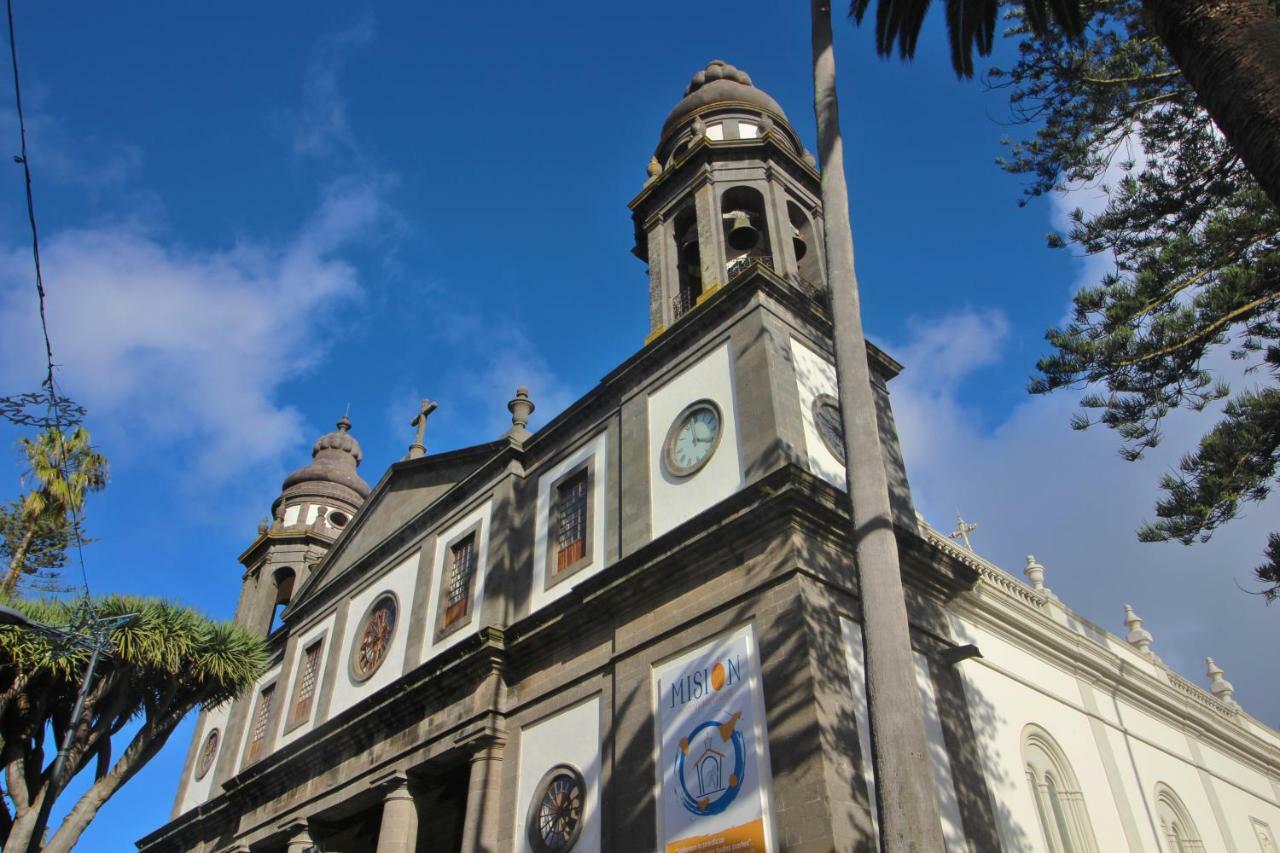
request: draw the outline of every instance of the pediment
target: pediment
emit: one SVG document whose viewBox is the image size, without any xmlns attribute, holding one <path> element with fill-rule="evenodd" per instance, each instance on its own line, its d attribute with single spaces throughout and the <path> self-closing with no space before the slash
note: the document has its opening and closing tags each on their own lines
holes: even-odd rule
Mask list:
<svg viewBox="0 0 1280 853">
<path fill-rule="evenodd" d="M 339 578 L 353 566 L 393 536 L 409 522 L 450 491 L 508 444 L 505 440 L 394 463 L 387 471 L 339 538 L 296 593 L 290 609 L 299 607 L 333 579 Z"/>
</svg>

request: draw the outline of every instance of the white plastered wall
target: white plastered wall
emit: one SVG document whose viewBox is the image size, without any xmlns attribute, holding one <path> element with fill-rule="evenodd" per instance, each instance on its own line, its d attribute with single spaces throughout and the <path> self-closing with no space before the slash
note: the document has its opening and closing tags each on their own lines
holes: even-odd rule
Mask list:
<svg viewBox="0 0 1280 853">
<path fill-rule="evenodd" d="M 285 689 L 278 721 L 277 748 L 286 745 L 309 731 L 313 727 L 318 699 L 324 687 L 325 662 L 331 653 L 334 642 L 333 629 L 336 619 L 336 613 L 332 613 L 302 634 L 296 648 L 293 664 L 293 671 L 288 675 L 287 684 L 282 678 L 282 685 Z M 307 721 L 290 729 L 290 716 L 297 683 L 305 658 L 305 650 L 319 637 L 324 637 L 324 644 L 321 649 L 319 670 L 317 672 Z M 335 677 L 342 677 L 340 672 Z"/>
<path fill-rule="evenodd" d="M 360 591 L 347 604 L 347 627 L 337 646 L 339 655 L 329 711 L 329 716 L 335 716 L 362 699 L 395 680 L 403 671 L 409 623 L 419 564 L 419 555 L 416 550 L 397 565 Z M 360 623 L 371 604 L 385 592 L 393 592 L 397 601 L 396 624 L 389 649 L 381 665 L 368 679 L 358 682 L 352 677 L 350 663 L 353 644 L 360 629 Z"/>
<path fill-rule="evenodd" d="M 480 627 L 478 623 L 483 604 L 489 553 L 490 524 L 492 501 L 488 500 L 467 514 L 437 535 L 432 565 L 430 584 L 426 587 L 429 598 L 423 653 L 420 660 L 425 661 L 440 653 Z M 435 639 L 438 609 L 440 598 L 439 592 L 444 582 L 446 558 L 450 550 L 447 546 L 452 539 L 477 523 L 477 565 L 473 588 L 475 597 L 467 617 L 466 627 L 455 630 L 439 641 Z"/>
<path fill-rule="evenodd" d="M 560 764 L 570 764 L 581 773 L 586 784 L 582 832 L 574 849 L 583 853 L 596 853 L 601 850 L 600 779 L 600 700 L 597 696 L 524 727 L 520 735 L 518 782 L 515 821 L 516 849 L 524 853 L 531 851 L 526 832 L 526 824 L 535 788 L 549 769 Z"/>
<path fill-rule="evenodd" d="M 605 499 L 607 434 L 603 432 L 543 473 L 538 479 L 537 515 L 534 556 L 536 570 L 533 582 L 531 612 L 538 610 L 565 594 L 575 584 L 596 573 L 603 567 L 605 550 Z M 549 515 L 551 500 L 550 490 L 553 482 L 588 459 L 591 459 L 591 532 L 592 551 L 590 564 L 570 578 L 547 589 L 544 581 L 552 567 L 548 564 Z"/>
<path fill-rule="evenodd" d="M 1020 756 L 1025 725 L 1036 724 L 1052 736 L 1070 764 L 1080 786 L 1099 851 L 1131 849 L 1121 821 L 1118 799 L 1124 799 L 1133 818 L 1132 830 L 1142 851 L 1164 851 L 1155 814 L 1155 785 L 1167 784 L 1178 796 L 1191 816 L 1206 851 L 1255 851 L 1251 817 L 1280 826 L 1280 809 L 1267 776 L 1197 741 L 1197 747 L 1221 809 L 1222 821 L 1214 812 L 1190 742 L 1194 730 L 1177 727 L 1102 690 L 1085 685 L 1025 649 L 959 618 L 952 618 L 957 642 L 973 642 L 982 650 L 982 658 L 959 663 L 978 747 L 1003 840 L 1008 850 L 1046 850 Z M 1114 790 L 1105 770 L 1103 754 L 1093 732 L 1091 718 L 1103 722 L 1104 739 L 1115 762 L 1118 790 Z M 1087 712 L 1082 699 L 1082 689 L 1094 698 L 1095 711 Z M 1224 826 L 1232 840 L 1223 837 Z"/>
<path fill-rule="evenodd" d="M 656 538 L 736 492 L 742 485 L 742 465 L 740 457 L 730 347 L 728 341 L 648 396 L 648 408 L 652 535 Z M 719 407 L 723 419 L 721 440 L 710 459 L 699 471 L 684 479 L 667 473 L 663 458 L 663 449 L 668 432 L 677 416 L 690 404 L 701 399 L 710 399 Z"/>
<path fill-rule="evenodd" d="M 837 396 L 836 368 L 823 356 L 795 337 L 790 337 L 790 346 L 795 373 L 807 455 L 811 473 L 829 482 L 842 490 L 846 488 L 844 463 L 829 451 L 819 435 L 815 421 L 813 407 L 814 400 L 823 395 Z"/>
<path fill-rule="evenodd" d="M 180 806 L 179 813 L 185 812 L 209 799 L 217 764 L 223 750 L 229 747 L 225 737 L 227 720 L 232 702 L 227 702 L 222 705 L 210 710 L 205 716 L 203 723 L 196 735 L 197 750 L 201 749 L 209 732 L 215 729 L 219 730 L 220 742 L 219 750 L 209 770 L 202 778 L 197 780 L 199 756 L 198 752 L 190 770 L 190 777 Z"/>
</svg>

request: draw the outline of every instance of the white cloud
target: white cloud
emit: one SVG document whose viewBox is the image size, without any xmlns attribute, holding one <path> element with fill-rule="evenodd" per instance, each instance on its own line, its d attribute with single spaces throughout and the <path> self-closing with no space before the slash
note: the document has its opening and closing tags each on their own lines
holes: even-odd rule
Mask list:
<svg viewBox="0 0 1280 853">
<path fill-rule="evenodd" d="M 304 79 L 304 100 L 302 109 L 297 118 L 293 141 L 295 153 L 306 156 L 329 158 L 340 155 L 360 156 L 355 135 L 350 124 L 346 102 L 340 93 L 340 76 L 347 59 L 353 50 L 371 43 L 376 35 L 373 17 L 365 16 L 346 29 L 320 39 L 314 48 Z"/>
<path fill-rule="evenodd" d="M 330 160 L 335 175 L 323 184 L 314 210 L 297 224 L 291 236 L 271 243 L 241 239 L 220 248 L 192 248 L 165 227 L 152 196 L 134 185 L 140 155 L 127 145 L 104 157 L 70 142 L 54 120 L 35 114 L 29 124 L 43 135 L 40 160 L 51 179 L 92 189 L 124 189 L 112 221 L 42 234 L 42 255 L 52 338 L 64 389 L 91 410 L 91 425 L 114 453 L 149 450 L 181 443 L 188 455 L 190 481 L 225 483 L 254 468 L 276 470 L 284 453 L 308 440 L 300 413 L 279 401 L 280 386 L 325 359 L 329 326 L 363 297 L 358 270 L 350 258 L 359 243 L 399 233 L 400 217 L 387 201 L 393 178 L 360 162 L 338 78 L 349 51 L 373 39 L 372 19 L 364 19 L 353 28 L 318 42 L 304 80 L 304 109 L 296 119 L 295 153 L 352 155 Z M 0 380 L 7 393 L 36 387 L 43 374 L 30 254 L 24 235 L 18 234 L 0 245 Z"/>
<path fill-rule="evenodd" d="M 913 325 L 911 338 L 890 351 L 903 354 L 906 371 L 890 387 L 918 510 L 939 529 L 950 532 L 957 508 L 980 526 L 972 537 L 977 551 L 1018 575 L 1027 554 L 1033 553 L 1049 569 L 1046 581 L 1070 607 L 1115 633 L 1120 631 L 1124 603 L 1132 603 L 1155 636 L 1155 651 L 1177 670 L 1203 685 L 1203 657 L 1212 655 L 1226 670 L 1245 709 L 1274 725 L 1280 721 L 1280 698 L 1273 689 L 1270 662 L 1256 650 L 1272 646 L 1279 612 L 1240 590 L 1253 588 L 1250 569 L 1259 563 L 1266 532 L 1274 526 L 1280 499 L 1246 509 L 1246 515 L 1221 530 L 1210 543 L 1195 546 L 1139 544 L 1133 530 L 1153 516 L 1159 478 L 1212 422 L 1212 414 L 1176 413 L 1165 425 L 1165 441 L 1141 462 L 1128 464 L 1117 456 L 1117 435 L 1099 427 L 1080 434 L 1067 427 L 1079 397 L 1069 392 L 1025 399 L 990 429 L 964 401 L 962 371 L 951 365 L 937 375 L 938 363 L 919 356 L 940 352 L 937 340 L 951 339 L 956 352 L 980 354 L 967 363 L 974 370 L 990 360 L 983 341 L 999 341 L 1006 327 L 998 313 L 967 312 Z"/>
<path fill-rule="evenodd" d="M 345 178 L 328 186 L 320 205 L 292 239 L 281 245 L 239 243 L 221 250 L 186 250 L 168 235 L 129 224 L 58 232 L 46 240 L 43 255 L 51 331 L 66 390 L 92 411 L 95 422 L 115 426 L 117 434 L 142 441 L 185 442 L 201 477 L 227 478 L 265 460 L 272 460 L 301 439 L 298 413 L 276 401 L 280 384 L 321 360 L 326 350 L 320 333 L 335 310 L 359 296 L 356 270 L 339 255 L 350 243 L 371 231 L 387 209 L 377 184 Z M 8 388 L 34 387 L 40 374 L 38 330 L 30 278 L 31 258 L 24 246 L 0 253 L 0 378 Z"/>
</svg>

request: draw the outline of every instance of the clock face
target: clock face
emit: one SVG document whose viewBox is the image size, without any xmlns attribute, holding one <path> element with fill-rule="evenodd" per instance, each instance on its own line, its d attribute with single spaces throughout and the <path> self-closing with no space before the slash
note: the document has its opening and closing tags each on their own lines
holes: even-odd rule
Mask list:
<svg viewBox="0 0 1280 853">
<path fill-rule="evenodd" d="M 674 422 L 667 438 L 665 451 L 667 467 L 671 473 L 677 476 L 689 476 L 701 468 L 712 455 L 718 444 L 721 433 L 721 416 L 718 408 L 711 401 L 700 401 L 688 407 Z"/>
<path fill-rule="evenodd" d="M 823 395 L 814 400 L 813 411 L 816 429 L 827 450 L 841 462 L 845 460 L 846 452 L 841 415 L 838 404 L 835 398 L 828 395 Z"/>
</svg>

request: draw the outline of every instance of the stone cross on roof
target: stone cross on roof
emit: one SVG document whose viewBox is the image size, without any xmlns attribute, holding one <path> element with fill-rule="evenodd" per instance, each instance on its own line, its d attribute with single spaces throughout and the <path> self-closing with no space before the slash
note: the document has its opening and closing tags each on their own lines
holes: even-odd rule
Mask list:
<svg viewBox="0 0 1280 853">
<path fill-rule="evenodd" d="M 957 510 L 957 529 L 949 534 L 949 538 L 961 540 L 966 549 L 973 551 L 969 535 L 979 527 L 976 523 L 967 523 Z"/>
<path fill-rule="evenodd" d="M 425 455 L 426 449 L 424 441 L 427 422 L 429 415 L 439 407 L 436 403 L 427 399 L 423 399 L 419 411 L 409 424 L 416 427 L 416 437 L 414 442 L 409 448 L 406 459 L 412 459 L 419 458 Z"/>
</svg>

